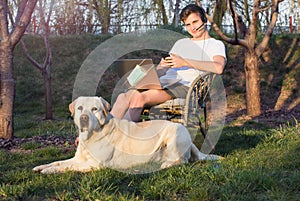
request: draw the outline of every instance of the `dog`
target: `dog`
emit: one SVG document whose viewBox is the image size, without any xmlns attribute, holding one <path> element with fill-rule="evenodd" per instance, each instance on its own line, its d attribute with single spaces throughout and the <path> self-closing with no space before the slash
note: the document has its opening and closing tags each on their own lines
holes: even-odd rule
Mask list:
<svg viewBox="0 0 300 201">
<path fill-rule="evenodd" d="M 60 173 L 68 171 L 76 171 L 85 172 L 106 167 L 120 170 L 124 170 L 150 163 L 158 164 L 162 169 L 191 161 L 206 160 L 209 156 L 209 160 L 218 160 L 220 157 L 216 155 L 208 155 L 201 153 L 193 143 L 187 129 L 181 124 L 163 120 L 155 120 L 136 123 L 123 119 L 114 118 L 109 112 L 110 107 L 109 103 L 100 97 L 79 97 L 69 105 L 69 109 L 79 132 L 79 143 L 74 157 L 70 159 L 55 162 L 35 167 L 32 171 L 39 171 L 42 173 Z"/>
</svg>

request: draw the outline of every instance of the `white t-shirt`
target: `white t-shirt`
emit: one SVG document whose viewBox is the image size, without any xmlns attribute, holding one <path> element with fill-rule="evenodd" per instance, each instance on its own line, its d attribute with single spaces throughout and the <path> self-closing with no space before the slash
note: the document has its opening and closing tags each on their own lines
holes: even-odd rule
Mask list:
<svg viewBox="0 0 300 201">
<path fill-rule="evenodd" d="M 218 55 L 223 56 L 226 60 L 226 55 L 225 46 L 222 41 L 211 38 L 204 40 L 192 40 L 188 38 L 184 38 L 177 41 L 172 48 L 170 52 L 178 55 L 186 59 L 190 59 L 202 61 L 213 61 L 213 57 Z M 160 77 L 161 80 L 168 79 L 180 79 L 180 83 L 189 87 L 191 82 L 200 74 L 204 72 L 199 70 L 185 66 L 178 68 L 172 68 L 168 69 L 168 70 L 164 76 Z"/>
</svg>

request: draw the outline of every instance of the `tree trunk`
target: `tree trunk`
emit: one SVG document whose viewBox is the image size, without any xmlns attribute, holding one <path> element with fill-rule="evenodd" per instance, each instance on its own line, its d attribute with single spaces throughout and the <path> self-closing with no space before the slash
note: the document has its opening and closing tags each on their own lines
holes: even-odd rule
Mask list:
<svg viewBox="0 0 300 201">
<path fill-rule="evenodd" d="M 175 27 L 178 27 L 179 21 L 180 21 L 179 16 L 179 9 L 181 1 L 182 0 L 176 0 L 175 5 L 174 14 L 173 23 Z"/>
<path fill-rule="evenodd" d="M 163 25 L 168 25 L 168 19 L 166 11 L 164 4 L 164 2 L 160 0 L 159 1 L 155 1 L 155 4 L 156 2 L 158 8 L 157 12 L 160 13 L 161 13 Z M 159 20 L 158 18 L 157 21 Z"/>
<path fill-rule="evenodd" d="M 13 124 L 13 106 L 15 95 L 15 81 L 13 75 L 13 53 L 12 48 L 9 41 L 1 41 L 0 44 L 0 138 L 8 139 L 12 139 L 13 137 L 13 133 L 14 129 Z"/>
<path fill-rule="evenodd" d="M 224 16 L 227 9 L 227 6 L 226 1 L 222 0 L 217 0 L 214 8 L 213 15 L 213 21 L 220 27 L 222 25 L 222 21 Z"/>
<path fill-rule="evenodd" d="M 202 5 L 200 1 L 201 0 L 195 0 L 195 4 L 201 7 L 202 7 Z"/>
<path fill-rule="evenodd" d="M 251 20 L 249 12 L 249 5 L 248 0 L 244 0 L 244 9 L 246 21 L 249 22 L 245 24 L 251 24 Z"/>
<path fill-rule="evenodd" d="M 45 105 L 46 109 L 45 120 L 51 120 L 53 119 L 52 104 L 52 98 L 51 81 L 50 64 L 48 64 L 48 65 L 43 72 L 43 75 L 45 87 Z"/>
<path fill-rule="evenodd" d="M 259 59 L 255 52 L 251 52 L 247 51 L 245 55 L 245 68 L 246 84 L 246 102 L 247 114 L 251 116 L 257 116 L 261 114 L 260 97 L 260 84 L 259 67 L 258 63 Z"/>
</svg>

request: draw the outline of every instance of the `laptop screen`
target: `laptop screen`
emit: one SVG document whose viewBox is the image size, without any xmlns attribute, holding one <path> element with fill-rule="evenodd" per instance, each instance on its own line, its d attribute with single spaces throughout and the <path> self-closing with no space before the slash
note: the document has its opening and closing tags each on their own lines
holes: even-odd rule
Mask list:
<svg viewBox="0 0 300 201">
<path fill-rule="evenodd" d="M 118 59 L 120 60 L 116 60 L 112 65 L 112 69 L 117 73 L 120 78 L 124 76 L 127 73 L 134 69 L 136 66 L 137 65 L 142 63 L 144 65 L 149 65 L 153 64 L 152 59 Z"/>
</svg>

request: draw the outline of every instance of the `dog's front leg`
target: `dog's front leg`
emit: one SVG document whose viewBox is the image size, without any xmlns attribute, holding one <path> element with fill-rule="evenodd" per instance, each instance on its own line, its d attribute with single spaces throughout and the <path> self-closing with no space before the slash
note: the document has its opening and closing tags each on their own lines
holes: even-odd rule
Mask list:
<svg viewBox="0 0 300 201">
<path fill-rule="evenodd" d="M 68 171 L 76 171 L 85 172 L 93 170 L 91 169 L 95 169 L 99 168 L 98 164 L 97 164 L 93 161 L 85 161 L 85 162 L 77 160 L 76 158 L 71 158 L 71 159 L 60 161 L 54 162 L 49 164 L 38 166 L 34 168 L 33 167 L 33 171 L 39 171 L 44 174 L 58 173 L 62 173 Z"/>
<path fill-rule="evenodd" d="M 66 160 L 58 161 L 43 165 L 37 166 L 33 168 L 33 171 L 39 171 L 39 172 L 48 174 L 48 173 L 65 172 L 67 169 L 67 167 L 71 167 L 74 162 L 74 158 L 73 158 Z"/>
</svg>

